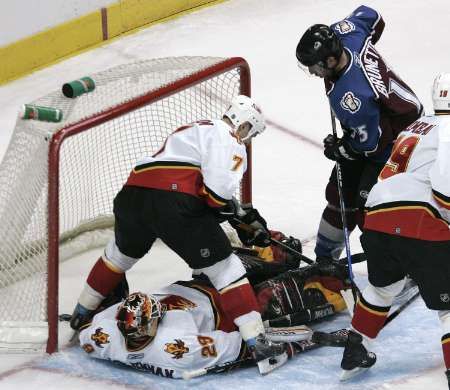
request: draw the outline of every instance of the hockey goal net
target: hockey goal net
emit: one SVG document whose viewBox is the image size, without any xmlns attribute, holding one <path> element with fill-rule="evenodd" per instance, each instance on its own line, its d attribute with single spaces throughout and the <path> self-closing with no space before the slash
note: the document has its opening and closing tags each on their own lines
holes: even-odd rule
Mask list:
<svg viewBox="0 0 450 390">
<path fill-rule="evenodd" d="M 63 258 L 104 243 L 95 239 L 95 231 L 113 227 L 112 200 L 125 181 L 133 165 L 143 156 L 155 152 L 162 144 L 167 135 L 182 125 L 202 119 L 220 118 L 232 98 L 238 94 L 250 95 L 250 77 L 247 63 L 242 58 L 176 57 L 149 60 L 115 67 L 89 76 L 95 81 L 95 90 L 73 99 L 67 98 L 58 90 L 30 103 L 62 110 L 63 120 L 57 123 L 17 119 L 14 133 L 0 168 L 0 238 L 0 351 L 47 349 L 50 354 L 58 348 L 58 287 L 59 265 Z M 251 201 L 251 163 L 244 179 L 239 196 L 242 201 Z M 76 238 L 93 231 L 93 239 L 83 240 L 80 246 Z"/>
</svg>

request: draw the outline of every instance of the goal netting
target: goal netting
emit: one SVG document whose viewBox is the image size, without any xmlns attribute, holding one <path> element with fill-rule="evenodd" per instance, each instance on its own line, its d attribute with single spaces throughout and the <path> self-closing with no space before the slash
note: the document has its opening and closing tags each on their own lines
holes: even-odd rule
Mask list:
<svg viewBox="0 0 450 390">
<path fill-rule="evenodd" d="M 65 97 L 59 89 L 29 104 L 60 109 L 64 119 L 58 123 L 22 119 L 18 117 L 14 132 L 0 168 L 0 318 L 0 350 L 38 349 L 46 345 L 47 352 L 56 351 L 58 339 L 58 268 L 61 261 L 75 254 L 105 243 L 103 231 L 113 226 L 112 200 L 127 178 L 130 170 L 142 156 L 152 154 L 160 147 L 167 135 L 182 125 L 202 119 L 220 118 L 231 99 L 238 94 L 250 94 L 250 77 L 247 63 L 242 58 L 177 57 L 148 60 L 119 66 L 94 74 L 82 75 L 91 77 L 95 83 L 95 90 L 72 99 Z M 251 201 L 250 171 L 244 178 L 239 197 L 244 201 Z"/>
</svg>

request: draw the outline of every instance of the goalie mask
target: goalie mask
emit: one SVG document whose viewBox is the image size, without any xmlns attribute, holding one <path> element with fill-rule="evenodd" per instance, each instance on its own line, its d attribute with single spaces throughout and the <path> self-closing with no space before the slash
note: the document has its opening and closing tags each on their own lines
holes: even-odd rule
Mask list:
<svg viewBox="0 0 450 390">
<path fill-rule="evenodd" d="M 165 305 L 161 304 L 156 297 L 139 292 L 136 292 L 129 295 L 119 306 L 116 315 L 117 325 L 120 331 L 126 339 L 134 339 L 146 336 L 152 339 L 155 337 L 159 321 L 164 315 L 166 310 Z"/>
<path fill-rule="evenodd" d="M 236 129 L 242 124 L 246 122 L 250 123 L 251 128 L 246 136 L 241 140 L 244 142 L 261 133 L 265 130 L 265 120 L 260 108 L 256 105 L 252 99 L 244 95 L 237 95 L 232 101 L 230 106 L 224 114 L 232 123 Z"/>
<path fill-rule="evenodd" d="M 441 73 L 435 78 L 433 86 L 432 93 L 433 107 L 435 111 L 450 111 L 450 73 Z"/>
</svg>

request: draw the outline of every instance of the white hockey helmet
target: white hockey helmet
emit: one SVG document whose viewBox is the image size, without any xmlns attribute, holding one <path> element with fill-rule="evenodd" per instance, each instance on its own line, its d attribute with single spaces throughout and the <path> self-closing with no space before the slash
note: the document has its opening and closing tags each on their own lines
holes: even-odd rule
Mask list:
<svg viewBox="0 0 450 390">
<path fill-rule="evenodd" d="M 437 75 L 434 81 L 432 92 L 433 107 L 435 111 L 450 111 L 450 73 L 442 73 Z"/>
<path fill-rule="evenodd" d="M 143 336 L 147 336 L 151 338 L 155 337 L 159 321 L 164 315 L 166 311 L 166 306 L 160 303 L 156 297 L 139 292 L 136 292 L 129 295 L 118 307 L 116 317 L 118 328 L 125 338 L 138 338 Z"/>
<path fill-rule="evenodd" d="M 265 119 L 260 109 L 251 98 L 244 95 L 237 95 L 232 101 L 230 106 L 224 114 L 231 121 L 235 128 L 237 128 L 243 123 L 248 122 L 251 124 L 251 128 L 247 136 L 241 141 L 245 141 L 258 134 L 262 133 L 265 129 Z"/>
</svg>

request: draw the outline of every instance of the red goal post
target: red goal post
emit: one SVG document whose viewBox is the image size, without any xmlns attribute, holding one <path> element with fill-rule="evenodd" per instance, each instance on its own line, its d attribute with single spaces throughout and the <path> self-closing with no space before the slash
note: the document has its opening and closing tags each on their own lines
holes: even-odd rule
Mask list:
<svg viewBox="0 0 450 390">
<path fill-rule="evenodd" d="M 0 278 L 0 293 L 6 292 L 6 303 L 0 303 L 0 319 L 0 350 L 8 350 L 8 340 L 14 350 L 37 349 L 44 339 L 48 354 L 58 349 L 58 322 L 59 266 L 64 251 L 78 239 L 88 241 L 86 249 L 92 248 L 92 240 L 79 239 L 90 232 L 113 225 L 112 201 L 115 194 L 121 187 L 134 163 L 142 156 L 156 151 L 167 136 L 179 126 L 198 120 L 220 117 L 233 97 L 240 93 L 250 96 L 250 73 L 248 63 L 243 58 L 172 57 L 122 65 L 90 76 L 97 86 L 94 91 L 73 99 L 65 98 L 59 90 L 31 103 L 61 109 L 63 114 L 63 122 L 51 123 L 18 119 L 12 139 L 0 168 L 0 182 L 12 181 L 6 193 L 0 193 L 0 213 L 7 221 L 9 231 L 5 232 L 7 252 L 0 251 L 0 274 L 6 270 Z M 248 169 L 242 183 L 239 196 L 243 202 L 251 202 L 251 148 L 248 152 Z M 33 301 L 32 313 L 15 313 L 18 302 Z M 37 334 L 36 339 L 25 340 L 26 334 Z M 14 338 L 18 333 L 22 342 L 19 347 Z M 25 158 L 23 163 L 17 156 L 18 152 Z"/>
</svg>

